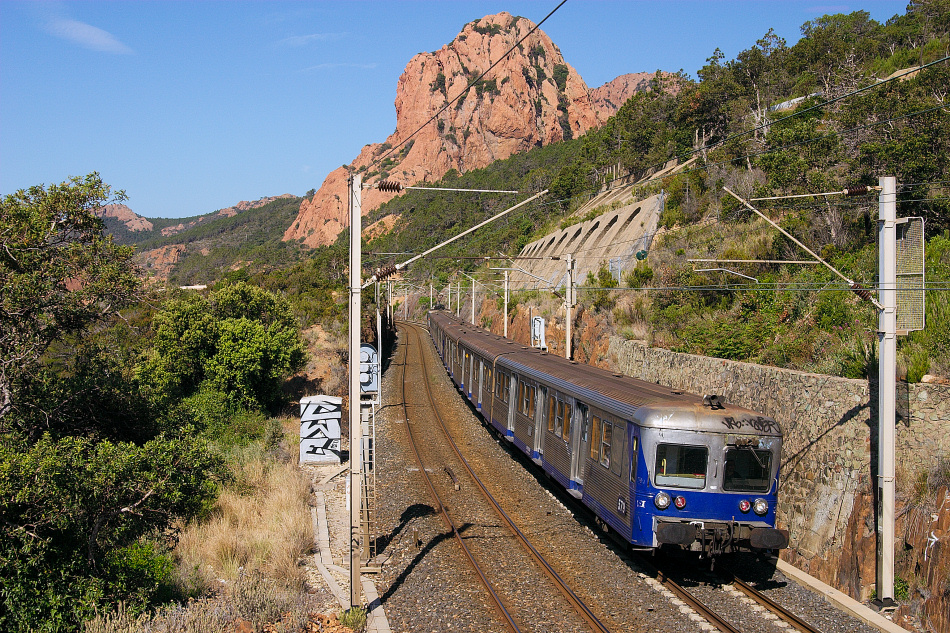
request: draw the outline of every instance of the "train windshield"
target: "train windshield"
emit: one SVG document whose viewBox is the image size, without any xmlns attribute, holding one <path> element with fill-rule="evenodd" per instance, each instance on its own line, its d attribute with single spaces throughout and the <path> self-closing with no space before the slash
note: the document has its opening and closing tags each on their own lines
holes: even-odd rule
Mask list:
<svg viewBox="0 0 950 633">
<path fill-rule="evenodd" d="M 691 446 L 671 444 L 658 444 L 656 452 L 655 485 L 660 486 L 669 486 L 701 489 L 705 487 L 706 473 L 708 454 L 707 448 L 703 446 Z"/>
<path fill-rule="evenodd" d="M 729 448 L 726 452 L 722 490 L 733 491 L 768 492 L 771 486 L 771 470 L 772 452 L 765 450 L 757 450 L 748 446 Z"/>
</svg>

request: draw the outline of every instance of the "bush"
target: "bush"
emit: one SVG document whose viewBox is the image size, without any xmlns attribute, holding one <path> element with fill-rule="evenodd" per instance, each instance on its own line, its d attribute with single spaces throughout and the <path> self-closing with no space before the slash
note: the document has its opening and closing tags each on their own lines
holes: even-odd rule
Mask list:
<svg viewBox="0 0 950 633">
<path fill-rule="evenodd" d="M 125 600 L 136 610 L 167 595 L 169 577 L 162 554 L 145 540 L 171 529 L 173 525 L 205 513 L 217 493 L 217 482 L 223 477 L 222 460 L 211 452 L 205 442 L 192 437 L 169 439 L 160 437 L 140 445 L 71 437 L 55 440 L 47 435 L 33 445 L 0 444 L 0 497 L 5 500 L 4 523 L 0 538 L 0 630 L 72 630 L 100 604 Z"/>
<path fill-rule="evenodd" d="M 144 540 L 140 540 L 125 547 L 112 550 L 105 557 L 104 571 L 110 592 L 124 601 L 130 614 L 142 613 L 151 604 L 165 602 L 174 597 L 173 575 L 174 563 L 169 555 L 161 552 L 157 544 Z"/>
</svg>

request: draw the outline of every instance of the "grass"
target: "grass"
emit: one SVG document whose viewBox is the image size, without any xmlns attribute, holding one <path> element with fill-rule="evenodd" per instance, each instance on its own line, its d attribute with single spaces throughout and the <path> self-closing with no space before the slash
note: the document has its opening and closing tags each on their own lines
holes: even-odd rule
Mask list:
<svg viewBox="0 0 950 633">
<path fill-rule="evenodd" d="M 132 615 L 121 602 L 113 612 L 100 615 L 84 624 L 84 633 L 232 633 L 237 630 L 266 631 L 270 633 L 288 633 L 301 631 L 311 618 L 305 594 L 283 588 L 278 583 L 268 580 L 257 574 L 242 574 L 236 581 L 216 595 L 198 600 L 189 601 L 187 605 L 168 605 L 152 613 Z"/>
<path fill-rule="evenodd" d="M 248 622 L 254 631 L 285 631 L 300 631 L 309 618 L 304 587 L 306 571 L 301 562 L 312 550 L 313 538 L 309 504 L 309 479 L 296 465 L 296 445 L 288 440 L 297 434 L 296 419 L 269 420 L 259 438 L 253 441 L 222 444 L 219 448 L 227 454 L 231 476 L 207 519 L 182 527 L 176 547 L 172 553 L 176 561 L 175 582 L 180 596 L 189 598 L 186 605 L 171 604 L 147 614 L 135 615 L 120 603 L 112 613 L 101 614 L 85 624 L 86 633 L 123 633 L 160 631 L 164 633 L 233 632 L 241 622 Z"/>
<path fill-rule="evenodd" d="M 308 508 L 309 480 L 286 455 L 283 459 L 265 450 L 262 442 L 256 442 L 244 447 L 234 447 L 229 458 L 234 480 L 221 494 L 210 518 L 202 523 L 188 526 L 182 531 L 175 553 L 178 559 L 180 576 L 198 569 L 218 580 L 233 582 L 243 573 L 258 573 L 285 586 L 301 588 L 307 575 L 299 562 L 312 548 L 312 526 Z"/>
</svg>

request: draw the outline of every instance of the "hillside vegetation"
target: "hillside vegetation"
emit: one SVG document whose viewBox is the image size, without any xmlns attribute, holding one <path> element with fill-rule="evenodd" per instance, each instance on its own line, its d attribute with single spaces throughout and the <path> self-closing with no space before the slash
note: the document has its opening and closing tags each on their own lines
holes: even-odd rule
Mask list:
<svg viewBox="0 0 950 633">
<path fill-rule="evenodd" d="M 406 274 L 417 282 L 443 287 L 452 271 L 484 269 L 483 262 L 452 258 L 516 254 L 523 245 L 551 231 L 603 185 L 612 166 L 637 175 L 675 159 L 694 162 L 675 175 L 646 182 L 641 194 L 666 193 L 662 230 L 646 260 L 624 274 L 621 288 L 604 294 L 605 275 L 592 276 L 580 298 L 622 332 L 677 350 L 860 378 L 876 371 L 876 310 L 844 287 L 825 267 L 784 264 L 731 264 L 730 272 L 698 272 L 688 258 L 798 260 L 809 257 L 723 190 L 725 186 L 747 198 L 813 194 L 761 206 L 774 220 L 850 277 L 871 288 L 875 286 L 877 197 L 814 196 L 858 184 L 877 185 L 880 175 L 895 175 L 899 184 L 898 216 L 923 216 L 927 235 L 927 329 L 902 340 L 901 367 L 908 380 L 918 380 L 926 373 L 950 375 L 950 309 L 945 288 L 950 278 L 950 206 L 947 198 L 950 122 L 946 110 L 950 6 L 940 2 L 913 2 L 906 13 L 881 24 L 862 11 L 826 16 L 803 24 L 801 41 L 790 47 L 771 31 L 731 61 L 715 50 L 697 78 L 657 76 L 652 90 L 634 95 L 609 122 L 581 138 L 532 151 L 466 174 L 449 173 L 437 186 L 520 190 L 519 196 L 412 191 L 374 211 L 363 225 L 392 214 L 398 219 L 392 231 L 365 245 L 368 253 L 419 252 L 506 208 L 533 191 L 550 188 L 550 198 L 486 227 L 413 266 Z M 341 240 L 321 254 L 323 261 L 342 261 L 347 241 Z M 364 261 L 374 268 L 409 256 L 369 256 Z M 893 79 L 881 81 L 896 71 L 918 67 Z M 339 279 L 340 269 L 322 277 Z"/>
</svg>

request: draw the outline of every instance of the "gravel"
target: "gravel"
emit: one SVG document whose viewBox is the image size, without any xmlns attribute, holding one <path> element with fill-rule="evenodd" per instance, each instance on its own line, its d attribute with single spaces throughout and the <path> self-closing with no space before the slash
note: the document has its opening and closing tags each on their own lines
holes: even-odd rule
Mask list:
<svg viewBox="0 0 950 633">
<path fill-rule="evenodd" d="M 510 451 L 508 442 L 498 440 L 481 422 L 451 382 L 425 338 L 432 391 L 450 432 L 469 463 L 512 519 L 573 590 L 611 631 L 683 633 L 713 628 L 642 570 L 635 557 L 596 527 L 592 518 L 531 463 Z M 403 349 L 408 334 L 400 331 L 400 350 L 382 380 L 383 404 L 376 417 L 377 549 L 383 564 L 381 573 L 373 577 L 393 632 L 504 631 L 503 624 L 435 509 L 408 445 L 407 425 L 401 404 Z M 479 558 L 490 560 L 490 570 L 517 618 L 530 630 L 545 631 L 579 630 L 550 583 L 539 583 L 537 573 L 514 539 L 500 527 L 500 520 L 467 500 L 478 494 L 460 465 L 446 454 L 425 456 L 427 467 L 457 524 L 464 524 L 466 541 Z M 844 631 L 870 632 L 876 630 L 835 609 L 818 595 L 786 578 L 771 565 L 749 556 L 735 559 L 738 575 L 802 618 L 829 633 Z M 751 600 L 719 585 L 696 559 L 684 558 L 677 581 L 746 632 L 790 630 L 752 605 Z M 331 546 L 336 561 L 345 552 L 347 519 L 339 481 L 327 491 L 330 517 L 343 512 L 343 521 L 331 519 Z M 424 414 L 416 408 L 409 409 L 414 434 L 423 434 L 431 445 L 440 434 L 426 426 Z M 449 464 L 463 488 L 456 494 L 443 466 Z M 421 377 L 421 368 L 408 366 L 410 376 Z"/>
</svg>

